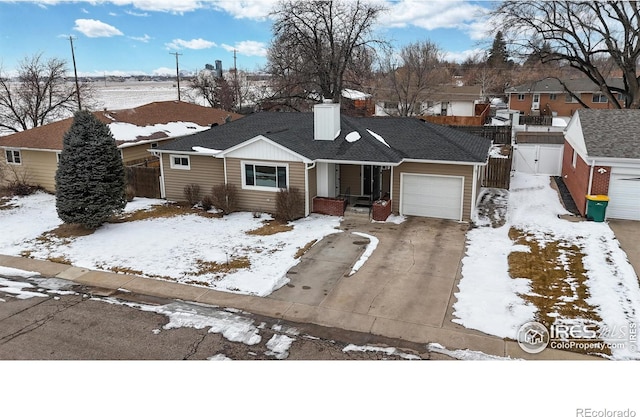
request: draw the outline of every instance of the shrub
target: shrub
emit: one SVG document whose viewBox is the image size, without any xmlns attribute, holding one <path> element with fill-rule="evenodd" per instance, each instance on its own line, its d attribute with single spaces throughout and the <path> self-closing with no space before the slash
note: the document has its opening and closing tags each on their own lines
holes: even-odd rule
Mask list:
<svg viewBox="0 0 640 417">
<path fill-rule="evenodd" d="M 201 203 L 203 210 L 208 211 L 212 209 L 213 207 L 214 206 L 212 197 L 208 195 L 205 195 L 202 199 Z"/>
<path fill-rule="evenodd" d="M 295 187 L 292 187 L 288 189 L 282 189 L 277 193 L 276 200 L 276 219 L 286 222 L 298 219 L 304 216 L 304 198 L 302 193 Z"/>
<path fill-rule="evenodd" d="M 136 190 L 134 186 L 132 185 L 127 185 L 125 189 L 126 195 L 126 200 L 129 202 L 133 201 L 133 198 L 134 200 L 136 194 Z"/>
<path fill-rule="evenodd" d="M 185 199 L 192 207 L 200 201 L 200 185 L 192 183 L 185 186 L 183 191 Z"/>
<path fill-rule="evenodd" d="M 214 186 L 212 189 L 212 193 L 211 197 L 213 206 L 219 210 L 225 215 L 237 211 L 237 187 L 232 184 L 224 184 L 222 185 Z"/>
<path fill-rule="evenodd" d="M 6 186 L 5 187 L 6 191 L 12 195 L 17 196 L 24 196 L 32 194 L 40 188 L 40 187 L 31 184 L 30 179 L 29 171 L 25 169 L 20 169 L 0 161 L 0 183 L 5 182 Z"/>
</svg>

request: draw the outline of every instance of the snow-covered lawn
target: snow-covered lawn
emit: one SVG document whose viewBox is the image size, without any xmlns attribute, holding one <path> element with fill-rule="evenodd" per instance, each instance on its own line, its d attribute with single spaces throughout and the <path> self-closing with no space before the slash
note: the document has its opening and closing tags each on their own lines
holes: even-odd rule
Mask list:
<svg viewBox="0 0 640 417">
<path fill-rule="evenodd" d="M 246 234 L 261 227 L 271 217 L 267 215 L 255 219 L 251 213 L 241 212 L 218 218 L 189 214 L 119 223 L 107 223 L 89 235 L 66 238 L 44 233 L 53 230 L 62 223 L 57 217 L 54 196 L 38 193 L 31 196 L 11 199 L 7 204 L 11 207 L 0 210 L 0 253 L 10 255 L 27 255 L 39 259 L 63 260 L 80 267 L 134 273 L 146 276 L 209 287 L 224 291 L 265 296 L 287 283 L 286 272 L 297 263 L 296 253 L 311 241 L 321 239 L 328 234 L 337 233 L 340 219 L 336 217 L 313 215 L 291 223 L 292 230 L 268 235 Z M 136 199 L 125 209 L 128 213 L 164 204 L 164 200 Z"/>
<path fill-rule="evenodd" d="M 455 322 L 467 327 L 501 337 L 515 339 L 520 326 L 531 320 L 545 323 L 584 324 L 595 326 L 602 331 L 628 331 L 629 325 L 639 322 L 640 302 L 640 290 L 637 276 L 607 223 L 573 222 L 557 217 L 568 213 L 560 204 L 557 193 L 550 186 L 550 177 L 516 173 L 511 183 L 505 224 L 499 227 L 480 227 L 470 230 L 467 236 L 467 252 L 463 261 L 462 274 L 454 310 Z M 604 354 L 617 359 L 640 358 L 638 354 L 632 351 L 628 342 Z M 612 343 L 620 343 L 620 335 L 600 334 L 599 340 Z M 530 271 L 532 275 L 551 277 L 549 281 L 531 280 Z M 498 207 L 503 197 L 498 195 Z"/>
</svg>

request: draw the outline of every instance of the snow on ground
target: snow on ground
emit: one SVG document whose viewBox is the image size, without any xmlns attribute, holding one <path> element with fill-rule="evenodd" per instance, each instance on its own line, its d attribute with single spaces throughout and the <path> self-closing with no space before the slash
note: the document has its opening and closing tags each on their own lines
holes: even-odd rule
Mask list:
<svg viewBox="0 0 640 417">
<path fill-rule="evenodd" d="M 469 349 L 461 350 L 452 350 L 448 349 L 441 345 L 437 343 L 429 343 L 427 346 L 428 351 L 431 352 L 443 354 L 459 360 L 509 360 L 512 358 L 492 355 L 487 354 L 483 352 L 477 351 L 467 350 Z"/>
<path fill-rule="evenodd" d="M 393 355 L 398 356 L 404 359 L 413 360 L 421 360 L 422 358 L 416 355 L 408 354 L 402 352 L 396 348 L 392 347 L 383 347 L 364 345 L 366 346 L 361 346 L 350 344 L 343 348 L 343 352 L 350 352 L 354 351 L 359 352 L 376 352 L 383 353 L 389 356 Z"/>
<path fill-rule="evenodd" d="M 32 196 L 10 200 L 16 208 L 0 210 L 0 227 L 3 231 L 0 241 L 0 253 L 14 255 L 27 251 L 36 259 L 64 258 L 75 266 L 94 269 L 113 270 L 125 270 L 147 276 L 206 286 L 224 291 L 265 296 L 287 283 L 286 272 L 300 261 L 294 257 L 298 250 L 313 240 L 320 240 L 326 235 L 338 232 L 339 218 L 330 216 L 314 215 L 292 222 L 294 230 L 266 236 L 250 235 L 245 232 L 260 228 L 270 217 L 254 218 L 252 213 L 240 212 L 220 218 L 208 218 L 193 214 L 104 225 L 90 235 L 63 239 L 52 237 L 43 241 L 39 236 L 62 223 L 56 216 L 54 196 L 39 193 Z M 134 199 L 124 211 L 130 212 L 166 202 L 151 199 Z M 223 266 L 238 260 L 248 262 L 249 266 L 228 272 L 210 272 L 212 267 Z"/>
<path fill-rule="evenodd" d="M 583 262 L 587 277 L 586 284 L 591 295 L 587 301 L 602 319 L 601 327 L 618 328 L 640 321 L 640 290 L 637 277 L 613 232 L 606 223 L 586 222 L 572 222 L 557 217 L 568 213 L 559 202 L 557 192 L 549 186 L 550 177 L 516 173 L 511 182 L 506 222 L 501 228 L 481 227 L 473 229 L 467 233 L 467 253 L 462 262 L 462 277 L 454 310 L 455 322 L 467 327 L 501 337 L 514 339 L 521 324 L 534 320 L 537 308 L 520 297 L 530 292 L 531 281 L 523 278 L 511 278 L 508 271 L 508 255 L 515 251 L 527 251 L 530 247 L 514 244 L 508 234 L 511 227 L 519 229 L 542 241 L 560 241 L 579 247 L 584 255 Z M 624 348 L 612 349 L 613 357 L 619 359 L 640 357 L 628 350 L 628 344 Z M 604 337 L 605 342 L 618 342 Z"/>
<path fill-rule="evenodd" d="M 360 232 L 352 232 L 353 234 L 370 239 L 364 252 L 356 262 L 353 266 L 348 276 L 354 275 L 366 262 L 373 253 L 377 247 L 380 240 L 374 236 Z"/>
<path fill-rule="evenodd" d="M 97 82 L 93 84 L 95 91 L 94 103 L 92 103 L 96 109 L 106 108 L 110 110 L 128 109 L 159 101 L 168 101 L 177 100 L 178 93 L 176 83 L 172 81 L 126 81 L 122 82 L 111 82 L 103 83 Z M 181 85 L 181 99 L 184 101 L 191 101 L 196 95 L 186 85 Z M 195 100 L 196 104 L 203 104 L 199 98 Z"/>
</svg>

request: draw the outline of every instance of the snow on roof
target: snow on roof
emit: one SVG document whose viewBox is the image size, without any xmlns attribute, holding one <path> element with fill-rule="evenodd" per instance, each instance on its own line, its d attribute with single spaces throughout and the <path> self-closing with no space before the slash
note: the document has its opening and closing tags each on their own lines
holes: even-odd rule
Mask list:
<svg viewBox="0 0 640 417">
<path fill-rule="evenodd" d="M 355 90 L 349 89 L 343 89 L 341 95 L 346 98 L 353 100 L 363 100 L 371 97 L 371 95 L 366 93 Z"/>
<path fill-rule="evenodd" d="M 390 145 L 387 143 L 383 137 L 368 129 L 367 128 L 367 132 L 369 132 L 372 136 L 383 144 L 390 148 Z"/>
<path fill-rule="evenodd" d="M 360 139 L 361 138 L 360 134 L 356 131 L 353 131 L 346 135 L 345 140 L 350 143 L 354 142 Z"/>
<path fill-rule="evenodd" d="M 148 138 L 155 134 L 161 133 L 166 137 L 174 137 L 181 136 L 209 129 L 209 126 L 204 127 L 192 122 L 171 122 L 164 124 L 159 124 L 144 126 L 138 126 L 133 124 L 120 122 L 113 122 L 108 125 L 116 141 L 133 142 Z"/>
<path fill-rule="evenodd" d="M 196 146 L 192 147 L 193 151 L 209 155 L 216 155 L 222 152 L 222 150 L 217 150 L 209 148 L 203 147 Z"/>
</svg>

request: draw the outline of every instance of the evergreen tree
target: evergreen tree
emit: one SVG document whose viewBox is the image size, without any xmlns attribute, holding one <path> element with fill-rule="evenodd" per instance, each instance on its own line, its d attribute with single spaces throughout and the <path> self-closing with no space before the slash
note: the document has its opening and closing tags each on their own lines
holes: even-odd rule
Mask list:
<svg viewBox="0 0 640 417">
<path fill-rule="evenodd" d="M 96 228 L 103 224 L 109 217 L 123 209 L 126 204 L 124 166 L 118 149 L 109 128 L 91 113 L 85 110 L 76 112 L 72 126 L 65 134 L 56 177 L 56 206 L 59 217 L 66 223 L 77 223 L 89 228 Z"/>
<path fill-rule="evenodd" d="M 487 63 L 490 67 L 495 68 L 501 68 L 506 66 L 509 62 L 509 57 L 504 37 L 501 31 L 498 31 L 495 36 L 494 40 L 487 59 Z"/>
</svg>

